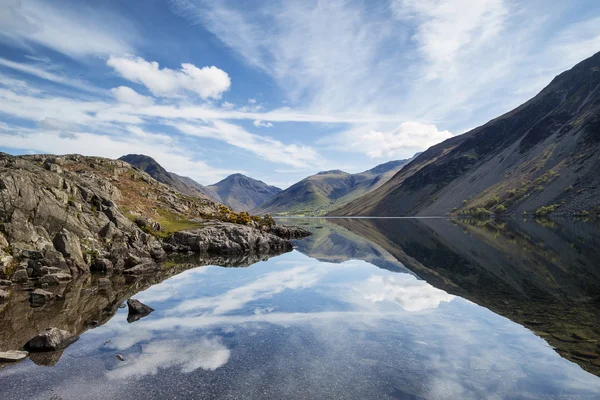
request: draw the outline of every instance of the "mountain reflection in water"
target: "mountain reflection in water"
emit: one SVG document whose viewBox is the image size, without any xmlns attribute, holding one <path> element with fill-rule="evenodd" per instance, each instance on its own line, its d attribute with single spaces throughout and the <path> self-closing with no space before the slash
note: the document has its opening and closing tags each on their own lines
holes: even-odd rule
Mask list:
<svg viewBox="0 0 600 400">
<path fill-rule="evenodd" d="M 227 265 L 250 268 L 192 267 L 196 265 L 227 264 L 226 260 L 188 260 L 189 264 L 167 265 L 157 277 L 120 282 L 121 277 L 111 277 L 112 292 L 95 290 L 96 276 L 62 289 L 66 299 L 32 310 L 23 294 L 0 306 L 0 350 L 15 349 L 47 326 L 58 326 L 84 335 L 60 355 L 49 354 L 51 368 L 37 366 L 35 357 L 0 370 L 0 393 L 3 398 L 257 398 L 462 398 L 569 398 L 596 399 L 600 393 L 598 373 L 598 269 L 600 233 L 596 225 L 579 223 L 546 227 L 533 222 L 489 222 L 485 224 L 448 220 L 398 220 L 296 219 L 282 223 L 307 224 L 314 235 L 297 243 L 297 251 L 272 258 L 238 260 Z M 126 320 L 127 310 L 117 306 L 132 295 L 157 311 L 130 325 Z"/>
</svg>

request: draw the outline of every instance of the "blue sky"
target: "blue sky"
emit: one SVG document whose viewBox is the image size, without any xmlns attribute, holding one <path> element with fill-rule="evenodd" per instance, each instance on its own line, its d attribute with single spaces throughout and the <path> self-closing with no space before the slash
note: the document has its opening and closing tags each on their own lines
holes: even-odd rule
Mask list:
<svg viewBox="0 0 600 400">
<path fill-rule="evenodd" d="M 112 0 L 84 1 L 0 0 L 0 151 L 11 153 L 77 153 L 115 158 L 128 153 L 143 153 L 154 157 L 169 170 L 209 185 L 236 171 L 284 188 L 308 175 L 327 168 L 358 172 L 390 160 L 406 158 L 451 136 L 465 132 L 521 104 L 542 89 L 556 75 L 600 50 L 600 3 L 596 1 L 431 0 L 327 1 Z"/>
</svg>

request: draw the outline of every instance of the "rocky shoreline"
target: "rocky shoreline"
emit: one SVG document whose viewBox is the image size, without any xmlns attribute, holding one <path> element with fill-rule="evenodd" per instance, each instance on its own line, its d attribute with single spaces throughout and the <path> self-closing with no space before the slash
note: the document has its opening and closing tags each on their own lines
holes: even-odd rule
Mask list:
<svg viewBox="0 0 600 400">
<path fill-rule="evenodd" d="M 108 303 L 102 298 L 114 290 L 115 282 L 145 282 L 163 279 L 178 271 L 212 262 L 217 265 L 244 265 L 294 249 L 291 241 L 311 234 L 299 227 L 277 226 L 272 218 L 252 216 L 234 211 L 207 198 L 187 196 L 147 175 L 123 161 L 77 155 L 57 156 L 50 155 L 14 156 L 0 153 L 0 313 L 5 321 L 14 323 L 32 311 L 41 308 L 53 309 L 55 304 L 67 302 L 64 291 L 92 278 L 97 285 L 94 291 L 101 294 L 102 314 L 111 315 L 136 291 L 127 290 Z M 33 351 L 66 345 L 89 326 L 83 325 L 60 327 L 60 317 L 42 324 L 39 320 L 29 328 L 20 330 L 17 343 L 7 337 L 0 341 L 0 357 L 5 361 L 24 359 L 23 345 Z M 87 318 L 80 292 L 70 302 L 72 320 Z M 191 255 L 198 257 L 191 264 L 184 261 Z M 99 316 L 91 326 L 96 326 L 105 317 Z M 15 306 L 22 312 L 10 312 Z"/>
<path fill-rule="evenodd" d="M 169 252 L 187 252 L 221 254 L 260 253 L 288 251 L 293 248 L 291 240 L 309 235 L 308 231 L 295 227 L 276 226 L 271 218 L 250 217 L 247 213 L 236 214 L 231 210 L 208 199 L 186 196 L 152 178 L 123 161 L 73 155 L 62 156 L 42 155 L 15 157 L 0 152 L 0 288 L 0 300 L 10 295 L 6 288 L 12 283 L 34 282 L 37 287 L 45 288 L 70 280 L 75 276 L 91 272 L 135 274 L 156 272 Z M 187 228 L 168 232 L 163 224 Z"/>
</svg>

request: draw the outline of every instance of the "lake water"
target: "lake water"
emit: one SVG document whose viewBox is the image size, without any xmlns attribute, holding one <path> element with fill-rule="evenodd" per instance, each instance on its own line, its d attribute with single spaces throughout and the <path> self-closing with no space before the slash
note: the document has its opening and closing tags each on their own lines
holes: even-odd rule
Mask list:
<svg viewBox="0 0 600 400">
<path fill-rule="evenodd" d="M 81 338 L 61 353 L 38 355 L 0 370 L 0 399 L 126 399 L 131 398 L 316 399 L 600 399 L 600 306 L 600 228 L 591 222 L 557 223 L 521 221 L 479 223 L 446 219 L 411 220 L 352 220 L 297 219 L 279 222 L 306 225 L 315 235 L 299 242 L 295 251 L 269 259 L 201 260 L 195 264 L 227 264 L 231 266 L 177 266 L 157 277 L 128 281 L 121 277 L 112 277 L 110 289 L 99 289 L 96 275 L 62 289 L 66 299 L 32 310 L 24 295 L 16 294 L 11 302 L 0 307 L 0 350 L 17 347 L 48 326 L 56 326 L 81 334 Z M 135 323 L 127 323 L 127 309 L 118 307 L 127 297 L 134 297 L 157 310 Z"/>
</svg>

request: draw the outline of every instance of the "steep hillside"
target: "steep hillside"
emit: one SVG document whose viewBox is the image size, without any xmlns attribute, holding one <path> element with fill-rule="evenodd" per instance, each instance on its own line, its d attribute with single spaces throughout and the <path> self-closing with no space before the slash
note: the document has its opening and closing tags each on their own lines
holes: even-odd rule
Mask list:
<svg viewBox="0 0 600 400">
<path fill-rule="evenodd" d="M 246 176 L 241 174 L 233 174 L 215 184 L 206 187 L 216 194 L 222 203 L 238 211 L 249 211 L 259 206 L 272 198 L 276 195 L 281 192 L 281 189 L 274 186 L 270 186 L 263 182 Z"/>
<path fill-rule="evenodd" d="M 398 160 L 379 165 L 372 169 L 356 174 L 352 174 L 339 170 L 325 171 L 308 177 L 286 189 L 272 199 L 261 206 L 252 211 L 256 214 L 273 213 L 291 215 L 321 215 L 334 208 L 339 207 L 361 196 L 374 190 L 382 185 L 404 166 L 410 160 Z"/>
<path fill-rule="evenodd" d="M 124 161 L 141 170 L 147 173 L 158 181 L 167 185 L 175 189 L 184 194 L 202 198 L 208 198 L 218 202 L 222 202 L 218 195 L 211 190 L 188 177 L 184 177 L 168 171 L 152 158 L 148 156 L 140 154 L 128 154 L 118 159 Z"/>
<path fill-rule="evenodd" d="M 454 137 L 428 149 L 378 189 L 330 213 L 332 215 L 358 215 L 373 216 L 432 215 L 486 213 L 587 215 L 599 213 L 599 207 L 600 159 L 598 155 L 600 144 L 600 52 L 558 76 L 534 98 L 512 111 L 462 135 Z"/>
</svg>

